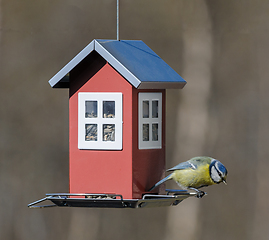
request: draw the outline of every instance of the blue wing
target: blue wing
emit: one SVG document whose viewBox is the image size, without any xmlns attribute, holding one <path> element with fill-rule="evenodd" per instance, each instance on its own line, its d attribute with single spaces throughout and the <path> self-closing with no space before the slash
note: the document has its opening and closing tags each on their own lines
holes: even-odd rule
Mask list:
<svg viewBox="0 0 269 240">
<path fill-rule="evenodd" d="M 168 171 L 181 170 L 190 168 L 195 170 L 197 167 L 198 166 L 194 163 L 192 163 L 188 161 L 180 163 L 174 167 L 167 170 Z"/>
<path fill-rule="evenodd" d="M 155 188 L 168 180 L 172 179 L 171 178 L 171 175 L 173 174 L 171 174 L 167 176 L 158 182 L 147 191 L 151 191 Z"/>
</svg>

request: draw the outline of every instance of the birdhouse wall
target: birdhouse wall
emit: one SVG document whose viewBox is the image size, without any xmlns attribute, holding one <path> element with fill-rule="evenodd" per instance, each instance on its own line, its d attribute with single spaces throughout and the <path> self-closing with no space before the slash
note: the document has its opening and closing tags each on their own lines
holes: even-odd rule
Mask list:
<svg viewBox="0 0 269 240">
<path fill-rule="evenodd" d="M 89 69 L 84 67 L 79 71 L 71 72 L 70 77 L 70 100 L 69 98 L 70 121 L 70 193 L 111 193 L 122 194 L 125 199 L 132 199 L 132 140 L 133 142 L 132 121 L 133 116 L 132 107 L 132 86 L 116 71 L 107 63 L 103 64 L 102 60 L 97 60 L 95 65 Z M 123 146 L 122 150 L 94 150 L 78 149 L 78 92 L 121 92 L 123 96 L 122 106 L 123 114 Z"/>
<path fill-rule="evenodd" d="M 101 57 L 95 51 L 88 56 L 86 60 L 70 72 L 69 121 L 70 128 L 69 133 L 70 154 L 69 169 L 69 181 L 70 193 L 105 193 L 120 194 L 126 199 L 141 198 L 147 191 L 151 187 L 164 176 L 165 168 L 165 90 L 143 90 L 135 88 Z M 97 93 L 122 93 L 122 150 L 108 150 L 78 149 L 78 103 L 79 93 L 86 93 L 84 92 Z M 138 142 L 138 121 L 138 97 L 140 92 L 155 92 L 162 93 L 162 132 L 161 137 L 162 147 L 158 149 L 139 149 Z M 164 193 L 164 186 L 160 186 L 159 193 Z"/>
<path fill-rule="evenodd" d="M 140 90 L 133 88 L 133 116 L 134 116 L 132 125 L 133 127 L 133 150 L 132 155 L 133 161 L 132 165 L 133 171 L 133 198 L 141 198 L 143 194 L 147 193 L 147 190 L 151 188 L 154 184 L 164 177 L 165 173 L 165 98 L 165 90 L 148 90 Z M 159 149 L 139 149 L 138 144 L 138 103 L 138 96 L 139 92 L 161 92 L 162 94 L 162 147 Z M 156 193 L 163 194 L 165 193 L 165 186 L 164 183 L 161 187 L 155 190 Z"/>
</svg>

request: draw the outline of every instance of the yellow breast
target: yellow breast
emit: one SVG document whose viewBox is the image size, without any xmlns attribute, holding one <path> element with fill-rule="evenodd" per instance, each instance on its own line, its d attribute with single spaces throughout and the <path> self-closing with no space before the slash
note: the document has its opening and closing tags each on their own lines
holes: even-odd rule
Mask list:
<svg viewBox="0 0 269 240">
<path fill-rule="evenodd" d="M 183 188 L 194 187 L 192 188 L 197 188 L 201 187 L 205 185 L 211 185 L 215 184 L 212 180 L 210 176 L 209 170 L 209 166 L 207 163 L 206 165 L 198 166 L 196 170 L 189 168 L 190 169 L 176 170 L 174 171 L 171 177 L 174 180 Z"/>
</svg>

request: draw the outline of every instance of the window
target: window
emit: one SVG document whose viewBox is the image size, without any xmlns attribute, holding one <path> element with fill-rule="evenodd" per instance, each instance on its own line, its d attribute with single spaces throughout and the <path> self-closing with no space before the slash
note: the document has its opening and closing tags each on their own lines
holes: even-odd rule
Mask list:
<svg viewBox="0 0 269 240">
<path fill-rule="evenodd" d="M 139 110 L 138 108 L 139 114 L 139 149 L 150 149 L 161 148 L 162 139 L 161 135 L 162 129 L 162 93 L 139 93 Z"/>
<path fill-rule="evenodd" d="M 122 93 L 96 93 L 82 92 L 78 94 L 78 149 L 93 149 L 122 150 Z"/>
</svg>

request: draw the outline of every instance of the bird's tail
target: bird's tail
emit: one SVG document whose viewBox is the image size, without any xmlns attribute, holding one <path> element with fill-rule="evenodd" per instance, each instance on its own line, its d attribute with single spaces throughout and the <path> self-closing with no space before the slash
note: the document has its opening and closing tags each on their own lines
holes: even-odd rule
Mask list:
<svg viewBox="0 0 269 240">
<path fill-rule="evenodd" d="M 151 191 L 160 185 L 168 180 L 172 179 L 171 178 L 172 172 L 171 174 L 164 178 L 158 182 L 147 191 Z"/>
</svg>

